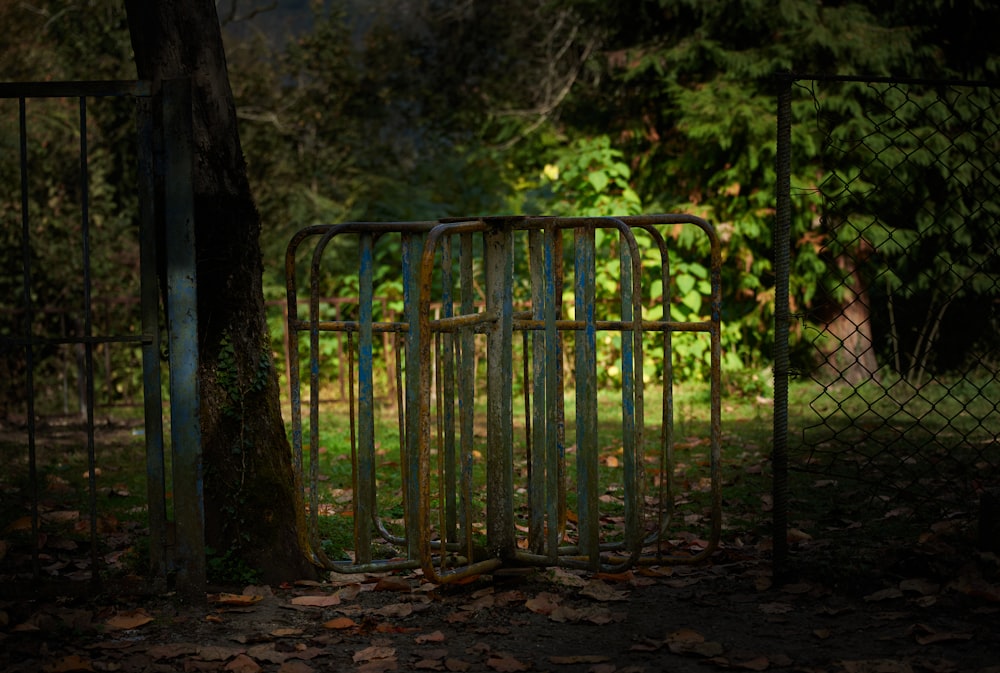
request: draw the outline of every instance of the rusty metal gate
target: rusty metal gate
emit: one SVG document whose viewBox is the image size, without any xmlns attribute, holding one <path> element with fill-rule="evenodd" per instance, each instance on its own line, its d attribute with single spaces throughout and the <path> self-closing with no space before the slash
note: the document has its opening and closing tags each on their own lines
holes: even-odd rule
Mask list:
<svg viewBox="0 0 1000 673">
<path fill-rule="evenodd" d="M 154 586 L 162 587 L 174 576 L 177 590 L 199 596 L 204 591 L 205 573 L 199 413 L 196 284 L 194 269 L 190 85 L 187 80 L 173 80 L 157 88 L 144 81 L 0 83 L 0 100 L 17 103 L 13 121 L 5 118 L 9 165 L 21 176 L 2 201 L 11 217 L 0 223 L 19 242 L 20 260 L 3 271 L 16 290 L 0 302 L 6 318 L 0 325 L 0 355 L 17 365 L 18 375 L 5 382 L 23 403 L 23 435 L 17 442 L 0 444 L 7 469 L 3 477 L 25 485 L 4 484 L 4 496 L 14 494 L 2 511 L 17 518 L 0 521 L 0 530 L 15 534 L 0 556 L 0 591 L 36 595 L 50 587 L 63 596 L 74 587 L 100 588 L 108 573 L 105 540 L 116 532 L 102 529 L 110 518 L 104 516 L 106 486 L 98 476 L 116 466 L 104 460 L 99 426 L 111 422 L 95 418 L 95 351 L 115 345 L 140 350 L 143 398 L 142 434 L 146 469 L 145 517 L 148 521 L 148 576 Z M 106 253 L 94 241 L 101 214 L 91 211 L 90 163 L 94 158 L 88 117 L 97 99 L 133 99 L 134 105 L 137 212 L 133 214 L 139 251 L 134 271 L 140 275 L 138 296 L 131 298 L 138 311 L 116 329 L 100 330 L 95 319 L 97 262 L 108 265 Z M 87 495 L 77 530 L 81 539 L 61 542 L 89 549 L 89 559 L 69 558 L 56 545 L 59 521 L 52 509 L 61 496 L 51 488 L 68 481 L 47 473 L 57 448 L 40 430 L 49 424 L 36 404 L 42 360 L 66 345 L 80 353 L 81 418 L 72 421 L 81 427 L 86 452 L 82 491 Z M 40 139 L 31 136 L 36 118 L 51 125 L 51 100 L 71 111 L 66 127 L 79 144 L 71 165 L 58 167 L 66 191 L 74 195 L 75 217 L 68 226 L 54 225 L 53 204 L 37 201 L 39 195 L 29 188 L 29 179 L 42 163 L 55 161 Z M 38 280 L 43 269 L 44 264 L 79 265 L 80 273 L 60 295 L 62 306 L 39 306 Z M 70 314 L 81 327 L 77 334 L 53 333 L 45 315 L 53 310 Z M 170 430 L 165 437 L 160 349 L 169 351 L 168 381 Z M 75 259 L 45 259 L 40 246 L 57 237 L 67 237 L 66 249 Z M 167 303 L 161 316 L 157 267 L 162 262 Z M 165 229 L 166 248 L 157 250 L 157 219 Z M 67 577 L 58 570 L 68 564 L 79 569 Z M 166 339 L 161 339 L 161 317 L 166 327 Z"/>
<path fill-rule="evenodd" d="M 639 563 L 691 563 L 707 558 L 718 545 L 721 526 L 720 439 L 720 246 L 713 227 L 704 220 L 686 214 L 611 218 L 497 217 L 402 223 L 350 223 L 304 228 L 290 242 L 286 257 L 292 432 L 295 468 L 307 493 L 311 535 L 319 543 L 321 425 L 332 414 L 321 402 L 322 340 L 334 334 L 348 335 L 351 507 L 354 517 L 354 558 L 331 566 L 337 572 L 419 567 L 434 582 L 448 582 L 510 564 L 553 565 L 618 572 Z M 678 553 L 668 540 L 678 494 L 674 493 L 672 337 L 682 331 L 710 340 L 711 416 L 705 481 L 710 497 L 707 531 L 697 548 Z M 698 322 L 670 321 L 669 230 L 693 226 L 704 234 L 711 272 L 710 315 Z M 330 250 L 357 250 L 357 302 L 351 319 L 328 320 L 319 310 L 326 256 Z M 402 316 L 373 314 L 377 252 L 398 249 L 398 281 L 402 288 Z M 598 442 L 599 406 L 620 406 L 620 446 L 613 470 L 602 464 Z M 644 317 L 652 302 L 642 286 L 643 260 L 652 259 L 663 290 L 655 320 Z M 616 264 L 620 274 L 611 305 L 597 300 L 596 268 Z M 652 338 L 661 339 L 665 353 L 663 371 L 651 376 L 644 364 L 644 347 Z M 397 399 L 380 403 L 376 383 L 383 370 L 395 372 Z M 599 348 L 614 348 L 620 364 L 615 372 L 597 371 Z M 646 390 L 654 390 L 661 409 L 652 430 L 646 418 Z M 398 494 L 376 476 L 384 469 L 400 471 Z M 299 292 L 308 293 L 309 316 L 298 317 Z M 307 381 L 300 374 L 300 345 L 308 362 Z M 383 408 L 393 408 L 393 422 L 382 423 Z M 398 441 L 398 467 L 387 445 Z M 298 288 L 304 270 L 308 277 L 308 290 Z M 381 345 L 385 334 L 392 335 L 392 349 Z M 383 545 L 389 545 L 391 558 L 381 558 Z"/>
</svg>

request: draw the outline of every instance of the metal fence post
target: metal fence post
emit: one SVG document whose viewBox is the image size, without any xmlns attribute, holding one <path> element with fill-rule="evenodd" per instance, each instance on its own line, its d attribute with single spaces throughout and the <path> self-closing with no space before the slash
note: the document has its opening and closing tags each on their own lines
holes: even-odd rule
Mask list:
<svg viewBox="0 0 1000 673">
<path fill-rule="evenodd" d="M 773 439 L 772 467 L 773 473 L 772 493 L 773 577 L 778 582 L 786 571 L 788 549 L 787 545 L 788 469 L 788 391 L 790 363 L 788 342 L 790 317 L 789 290 L 791 209 L 790 200 L 791 124 L 791 90 L 793 81 L 790 75 L 778 77 L 778 89 L 776 172 L 776 220 L 773 235 L 775 285 L 774 390 Z"/>
<path fill-rule="evenodd" d="M 486 296 L 487 310 L 491 317 L 487 338 L 487 535 L 492 554 L 503 559 L 516 551 L 513 514 L 513 429 L 512 392 L 513 368 L 512 361 L 513 315 L 511 278 L 513 273 L 512 232 L 508 226 L 495 226 L 484 235 L 486 270 Z"/>
<path fill-rule="evenodd" d="M 174 508 L 176 530 L 175 555 L 178 591 L 191 597 L 203 596 L 206 579 L 202 461 L 200 414 L 197 291 L 192 173 L 193 165 L 190 80 L 170 80 L 163 83 L 163 119 L 165 166 L 165 185 L 164 214 L 166 233 L 167 317 L 168 327 Z"/>
<path fill-rule="evenodd" d="M 160 364 L 159 303 L 158 295 L 155 197 L 156 193 L 154 150 L 154 117 L 152 99 L 147 96 L 137 99 L 138 175 L 140 198 L 140 254 L 142 329 L 143 335 L 142 358 L 148 512 L 149 520 L 150 573 L 155 585 L 164 584 L 168 565 L 167 550 L 165 475 Z"/>
</svg>

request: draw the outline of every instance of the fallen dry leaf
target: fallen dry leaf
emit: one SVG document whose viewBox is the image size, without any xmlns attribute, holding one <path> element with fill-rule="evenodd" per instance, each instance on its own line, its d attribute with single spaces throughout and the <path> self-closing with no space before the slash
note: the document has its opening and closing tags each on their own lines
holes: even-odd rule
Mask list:
<svg viewBox="0 0 1000 673">
<path fill-rule="evenodd" d="M 530 665 L 524 663 L 505 653 L 496 653 L 486 660 L 486 665 L 499 673 L 514 673 L 529 670 Z"/>
<path fill-rule="evenodd" d="M 773 602 L 769 603 L 764 603 L 759 605 L 758 607 L 760 611 L 766 614 L 782 614 L 790 612 L 794 610 L 794 608 L 791 604 L 778 602 Z"/>
<path fill-rule="evenodd" d="M 292 660 L 281 664 L 278 670 L 278 673 L 314 673 L 315 669 L 302 661 Z"/>
<path fill-rule="evenodd" d="M 461 659 L 451 658 L 447 658 L 444 663 L 446 670 L 452 673 L 463 673 L 467 671 L 471 668 L 472 664 Z"/>
<path fill-rule="evenodd" d="M 356 582 L 342 587 L 338 590 L 337 594 L 342 600 L 349 601 L 356 599 L 362 590 L 362 585 Z"/>
<path fill-rule="evenodd" d="M 412 591 L 412 586 L 409 581 L 403 578 L 394 576 L 387 576 L 379 579 L 374 588 L 375 591 L 394 591 L 408 593 Z"/>
<path fill-rule="evenodd" d="M 394 658 L 396 653 L 395 648 L 383 646 L 371 646 L 355 653 L 352 658 L 354 663 L 358 663 L 365 662 L 377 659 L 385 659 Z"/>
<path fill-rule="evenodd" d="M 538 614 L 549 615 L 560 605 L 557 601 L 558 596 L 544 592 L 539 594 L 535 597 L 526 601 L 525 605 L 529 610 Z"/>
<path fill-rule="evenodd" d="M 321 595 L 309 595 L 299 596 L 291 599 L 290 603 L 294 605 L 313 607 L 327 607 L 339 605 L 341 600 L 338 594 L 323 594 Z"/>
<path fill-rule="evenodd" d="M 90 661 L 74 654 L 63 657 L 49 664 L 42 666 L 41 670 L 45 673 L 73 673 L 90 671 L 94 671 Z"/>
<path fill-rule="evenodd" d="M 295 628 L 280 628 L 270 632 L 271 636 L 279 638 L 286 637 L 292 637 L 301 635 L 305 632 L 301 629 Z"/>
<path fill-rule="evenodd" d="M 246 655 L 255 660 L 260 660 L 275 664 L 283 663 L 289 657 L 288 653 L 277 651 L 273 643 L 267 642 L 252 646 L 246 650 Z"/>
<path fill-rule="evenodd" d="M 599 601 L 609 602 L 614 601 L 623 601 L 627 600 L 629 595 L 627 591 L 617 591 L 601 580 L 595 580 L 587 583 L 580 591 L 580 594 Z"/>
<path fill-rule="evenodd" d="M 915 624 L 910 630 L 918 644 L 925 645 L 941 642 L 971 640 L 974 634 L 961 632 L 940 632 L 925 624 Z"/>
<path fill-rule="evenodd" d="M 619 573 L 599 572 L 593 575 L 594 579 L 604 580 L 604 581 L 608 582 L 631 583 L 634 579 L 634 573 L 630 570 Z"/>
<path fill-rule="evenodd" d="M 436 643 L 445 642 L 445 635 L 439 630 L 428 634 L 418 635 L 415 639 L 416 644 Z"/>
<path fill-rule="evenodd" d="M 335 630 L 342 630 L 357 627 L 358 625 L 354 620 L 347 617 L 341 616 L 342 617 L 337 617 L 323 623 L 324 628 Z"/>
<path fill-rule="evenodd" d="M 757 656 L 750 659 L 736 662 L 730 661 L 730 663 L 733 667 L 738 668 L 755 671 L 765 671 L 770 667 L 771 663 L 767 656 Z"/>
<path fill-rule="evenodd" d="M 551 656 L 548 658 L 549 662 L 557 665 L 587 663 L 601 663 L 611 661 L 611 658 L 605 655 L 571 655 L 567 656 Z"/>
<path fill-rule="evenodd" d="M 198 649 L 197 657 L 205 661 L 226 661 L 235 656 L 244 652 L 240 649 L 215 646 L 203 646 Z"/>
<path fill-rule="evenodd" d="M 234 594 L 229 593 L 221 593 L 209 595 L 209 601 L 218 605 L 235 606 L 243 606 L 252 605 L 263 600 L 263 595 Z"/>
<path fill-rule="evenodd" d="M 154 660 L 169 659 L 187 655 L 197 654 L 201 646 L 194 643 L 170 643 L 172 644 L 155 645 L 150 647 L 146 650 L 146 654 Z"/>
<path fill-rule="evenodd" d="M 706 657 L 715 657 L 723 654 L 723 649 L 720 643 L 712 641 L 706 641 L 702 634 L 690 628 L 683 628 L 668 635 L 665 640 L 670 651 L 676 654 L 694 654 Z"/>
<path fill-rule="evenodd" d="M 787 533 L 787 541 L 792 544 L 810 541 L 813 539 L 812 535 L 795 528 L 790 528 Z"/>
<path fill-rule="evenodd" d="M 356 670 L 357 673 L 385 673 L 397 670 L 398 666 L 396 658 L 377 659 L 360 664 Z"/>
<path fill-rule="evenodd" d="M 245 654 L 239 654 L 222 669 L 231 673 L 259 673 L 262 669 L 254 660 Z"/>
<path fill-rule="evenodd" d="M 868 595 L 864 596 L 863 600 L 867 602 L 876 602 L 903 597 L 903 593 L 899 588 L 891 587 L 873 593 Z"/>
<path fill-rule="evenodd" d="M 134 629 L 153 621 L 155 618 L 146 613 L 142 608 L 120 613 L 108 619 L 105 623 L 106 627 L 113 630 L 123 630 Z"/>
<path fill-rule="evenodd" d="M 553 582 L 560 585 L 570 587 L 582 587 L 587 584 L 587 580 L 579 575 L 559 567 L 553 567 L 544 574 Z"/>
<path fill-rule="evenodd" d="M 939 593 L 941 588 L 939 584 L 926 579 L 917 578 L 902 580 L 899 585 L 899 589 L 903 592 L 911 592 L 920 594 L 923 596 L 931 596 Z"/>
<path fill-rule="evenodd" d="M 374 611 L 378 615 L 391 618 L 399 618 L 406 617 L 412 614 L 414 610 L 412 603 L 396 603 L 384 606 Z"/>
<path fill-rule="evenodd" d="M 909 663 L 902 661 L 882 659 L 869 660 L 841 661 L 838 664 L 843 668 L 845 673 L 913 673 L 913 670 Z"/>
</svg>

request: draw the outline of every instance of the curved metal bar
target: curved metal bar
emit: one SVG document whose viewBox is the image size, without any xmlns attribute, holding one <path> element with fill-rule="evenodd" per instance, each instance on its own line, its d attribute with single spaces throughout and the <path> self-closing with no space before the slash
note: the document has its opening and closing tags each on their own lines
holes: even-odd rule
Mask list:
<svg viewBox="0 0 1000 673">
<path fill-rule="evenodd" d="M 721 533 L 721 437 L 720 388 L 721 340 L 721 249 L 714 227 L 702 218 L 681 214 L 616 217 L 493 217 L 406 223 L 349 223 L 311 227 L 296 234 L 286 252 L 289 311 L 286 322 L 297 478 L 303 479 L 301 396 L 297 357 L 298 331 L 310 331 L 310 522 L 314 543 L 318 538 L 318 445 L 319 331 L 359 332 L 361 379 L 370 380 L 372 334 L 408 332 L 406 402 L 397 400 L 404 457 L 403 472 L 406 537 L 392 535 L 369 502 L 375 530 L 388 542 L 407 546 L 407 560 L 372 561 L 369 554 L 359 553 L 350 565 L 328 563 L 336 572 L 360 572 L 420 567 L 430 581 L 446 583 L 489 572 L 509 562 L 620 572 L 638 563 L 694 563 L 708 558 L 717 549 Z M 561 341 L 563 331 L 594 335 L 599 329 L 621 333 L 625 526 L 623 540 L 600 541 L 597 523 L 597 452 L 578 450 L 581 471 L 592 473 L 577 489 L 587 509 L 578 545 L 558 545 L 565 532 Z M 706 549 L 692 556 L 664 555 L 660 546 L 673 519 L 673 422 L 671 336 L 675 332 L 709 333 L 711 341 L 711 529 Z M 319 320 L 318 274 L 324 249 L 335 236 L 349 233 L 362 235 L 362 274 L 371 279 L 371 241 L 386 232 L 418 237 L 405 266 L 416 267 L 405 280 L 408 311 L 405 321 L 374 323 L 370 308 L 356 320 Z M 559 315 L 562 231 L 576 230 L 582 246 L 598 227 L 619 231 L 620 320 L 596 320 L 593 288 L 576 303 L 591 311 L 567 321 Z M 511 337 L 514 330 L 532 331 L 534 398 L 529 458 L 530 520 L 527 551 L 518 548 L 512 508 L 513 495 L 511 401 Z M 670 253 L 661 226 L 678 224 L 698 226 L 709 239 L 711 251 L 711 315 L 707 321 L 685 322 L 670 320 Z M 455 463 L 452 368 L 459 358 L 458 400 L 472 400 L 474 391 L 473 333 L 487 336 L 487 429 L 487 550 L 473 545 L 470 504 L 472 493 L 472 414 L 460 403 L 461 462 Z M 643 361 L 645 332 L 662 332 L 666 356 L 659 465 L 661 477 L 654 532 L 645 533 L 645 441 Z M 646 231 L 658 249 L 663 287 L 663 319 L 644 320 L 641 249 L 634 230 Z M 516 230 L 530 232 L 532 312 L 514 315 L 511 300 L 513 234 Z M 298 319 L 294 257 L 306 238 L 319 236 L 310 267 L 309 320 Z M 472 299 L 472 234 L 482 234 L 487 258 L 487 309 L 475 312 Z M 461 311 L 453 315 L 450 240 L 460 235 Z M 443 316 L 431 319 L 431 295 L 439 247 L 442 251 Z M 357 456 L 352 459 L 355 499 L 375 500 L 374 485 L 362 496 Z M 374 414 L 370 391 L 359 392 L 364 428 Z M 437 536 L 432 529 L 431 498 L 435 475 L 440 506 Z M 432 418 L 436 418 L 437 471 L 432 473 Z M 371 539 L 355 531 L 355 547 Z M 643 555 L 643 547 L 658 544 L 655 555 Z M 577 394 L 596 401 L 596 388 L 583 392 Z M 361 444 L 375 442 L 362 430 Z M 396 392 L 402 397 L 402 383 L 397 379 Z M 398 347 L 396 375 L 401 376 Z M 528 346 L 522 362 L 527 372 Z M 358 449 L 352 432 L 352 455 Z M 372 300 L 370 290 L 360 300 Z M 356 513 L 366 509 L 355 502 Z"/>
</svg>

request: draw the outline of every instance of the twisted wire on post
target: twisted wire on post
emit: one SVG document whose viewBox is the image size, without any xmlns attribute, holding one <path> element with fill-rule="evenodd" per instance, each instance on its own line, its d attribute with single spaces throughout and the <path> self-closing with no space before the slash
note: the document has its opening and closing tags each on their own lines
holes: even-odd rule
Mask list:
<svg viewBox="0 0 1000 673">
<path fill-rule="evenodd" d="M 774 391 L 773 438 L 772 469 L 773 473 L 772 494 L 773 575 L 776 582 L 781 581 L 787 563 L 788 453 L 788 380 L 790 364 L 788 339 L 790 314 L 789 300 L 790 245 L 791 206 L 790 201 L 791 125 L 791 89 L 793 80 L 790 74 L 778 78 L 777 142 L 776 161 L 776 220 L 773 236 L 775 280 Z"/>
</svg>

